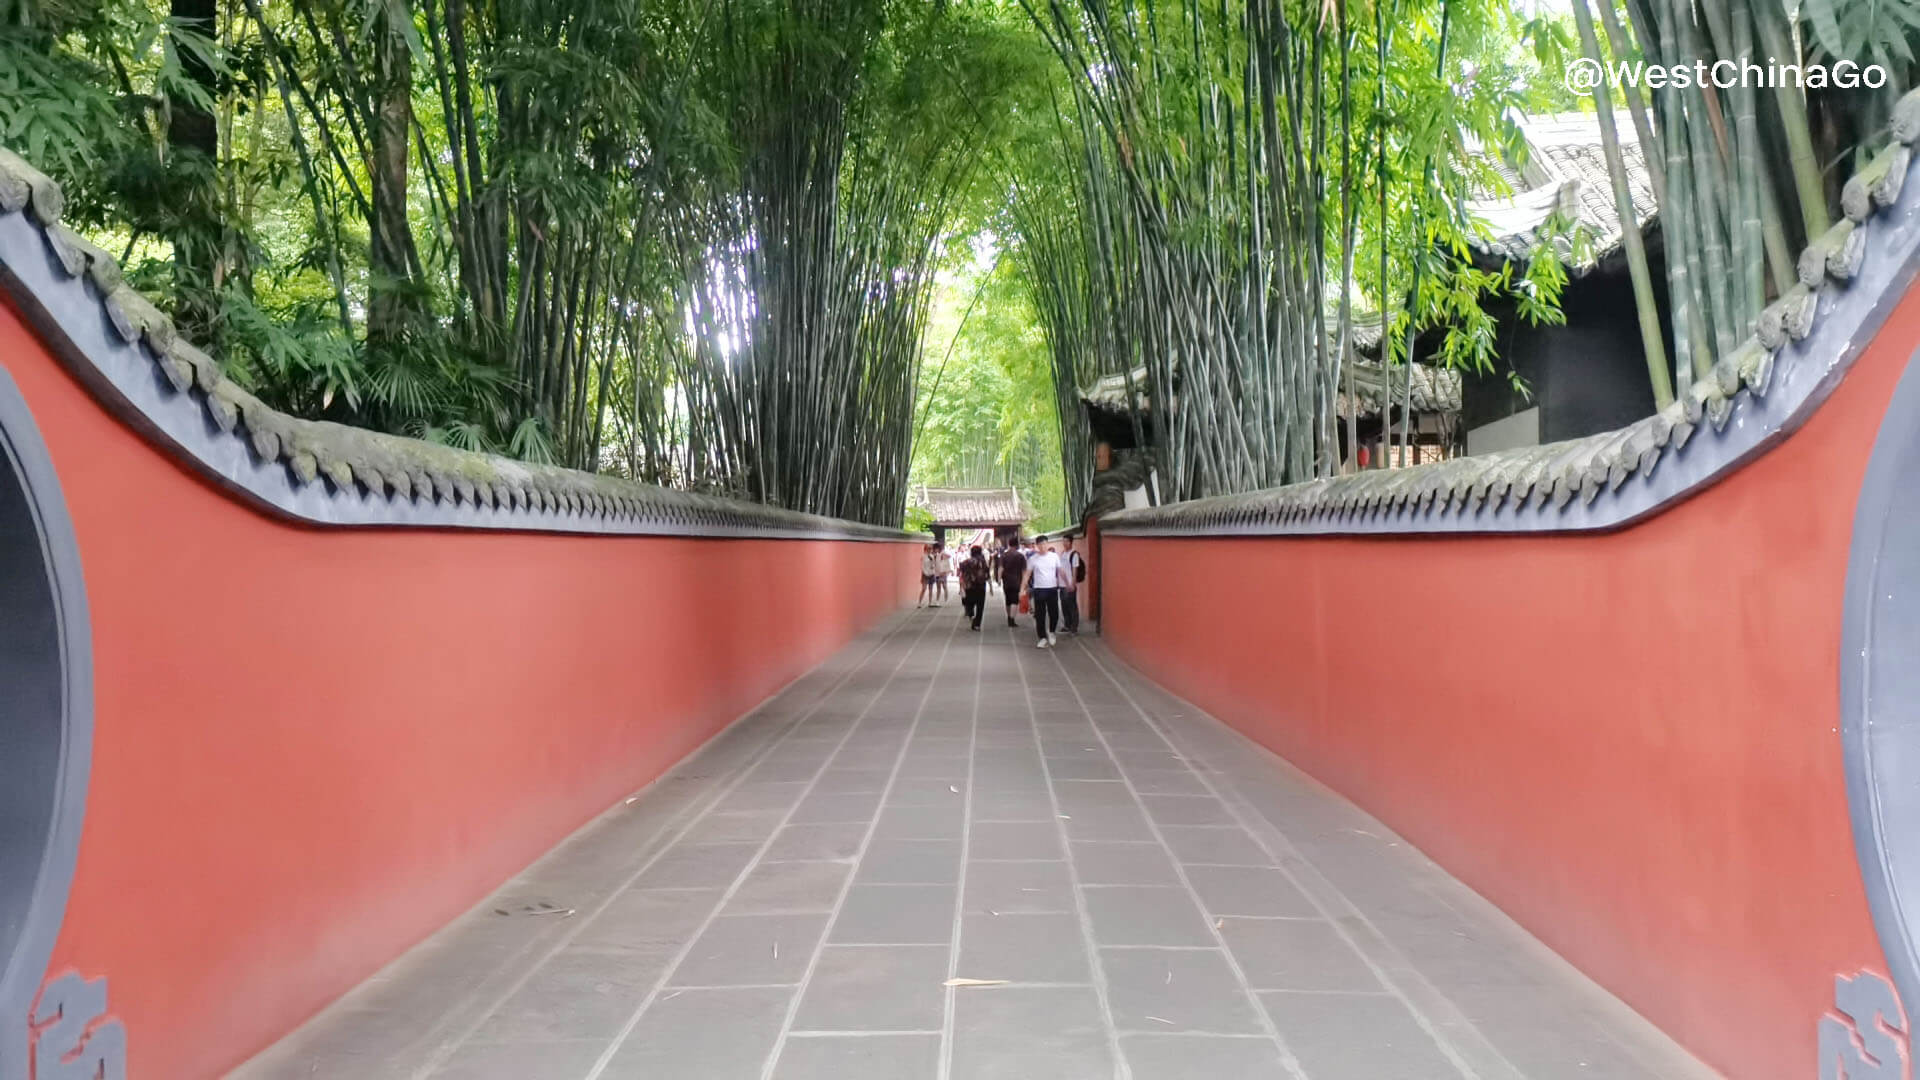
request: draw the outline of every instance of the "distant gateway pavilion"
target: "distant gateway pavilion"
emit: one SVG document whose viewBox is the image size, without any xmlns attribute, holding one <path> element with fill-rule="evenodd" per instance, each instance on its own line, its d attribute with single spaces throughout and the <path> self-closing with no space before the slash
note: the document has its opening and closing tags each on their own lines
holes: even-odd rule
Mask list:
<svg viewBox="0 0 1920 1080">
<path fill-rule="evenodd" d="M 995 538 L 1005 543 L 1017 538 L 1031 514 L 1015 487 L 980 489 L 934 488 L 923 486 L 916 491 L 915 504 L 928 511 L 932 518 L 930 527 L 937 543 L 946 544 L 948 529 L 972 532 L 991 530 Z"/>
</svg>

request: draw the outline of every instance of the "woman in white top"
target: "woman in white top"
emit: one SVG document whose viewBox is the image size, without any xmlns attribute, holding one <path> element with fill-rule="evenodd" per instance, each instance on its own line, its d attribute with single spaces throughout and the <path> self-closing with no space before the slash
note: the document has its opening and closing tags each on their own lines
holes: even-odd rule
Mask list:
<svg viewBox="0 0 1920 1080">
<path fill-rule="evenodd" d="M 916 607 L 923 607 L 933 600 L 938 561 L 935 545 L 930 543 L 924 546 L 921 564 L 921 588 Z M 932 606 L 939 606 L 936 602 Z"/>
<path fill-rule="evenodd" d="M 947 548 L 943 546 L 938 550 L 936 562 L 936 580 L 939 600 L 944 601 L 948 595 L 947 590 L 948 578 L 952 575 L 954 564 L 951 554 Z"/>
</svg>

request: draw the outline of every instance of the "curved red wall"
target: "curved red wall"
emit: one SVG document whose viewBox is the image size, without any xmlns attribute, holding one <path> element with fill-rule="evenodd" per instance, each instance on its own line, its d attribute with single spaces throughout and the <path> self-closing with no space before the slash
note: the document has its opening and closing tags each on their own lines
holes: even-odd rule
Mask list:
<svg viewBox="0 0 1920 1080">
<path fill-rule="evenodd" d="M 101 409 L 55 362 L 13 310 L 0 303 L 0 358 L 21 388 L 49 445 L 78 535 L 93 623 L 97 704 L 93 770 L 76 878 L 53 968 L 109 978 L 111 1008 L 128 1026 L 132 1075 L 142 1080 L 199 1080 L 235 1066 L 479 899 L 593 816 L 655 777 L 726 724 L 914 595 L 919 549 L 910 543 L 597 537 L 418 530 L 317 530 L 282 524 L 243 507 L 171 463 Z"/>
<path fill-rule="evenodd" d="M 1645 523 L 1613 534 L 1559 537 L 1146 539 L 1104 535 L 1104 635 L 1127 660 L 1364 806 L 1703 1058 L 1734 1077 L 1802 1080 L 1816 1075 L 1815 1022 L 1832 1007 L 1835 974 L 1884 969 L 1853 853 L 1838 729 L 1838 662 L 1843 592 L 1854 509 L 1872 442 L 1900 371 L 1920 340 L 1920 290 L 1904 298 L 1833 397 L 1793 436 L 1717 486 Z"/>
</svg>

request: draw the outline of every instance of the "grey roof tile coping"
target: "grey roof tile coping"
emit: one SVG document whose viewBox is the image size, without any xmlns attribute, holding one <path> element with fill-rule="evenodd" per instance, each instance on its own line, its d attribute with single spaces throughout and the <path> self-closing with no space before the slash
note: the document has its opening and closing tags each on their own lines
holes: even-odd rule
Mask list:
<svg viewBox="0 0 1920 1080">
<path fill-rule="evenodd" d="M 992 524 L 1021 524 L 1032 516 L 1021 502 L 1017 489 L 1011 487 L 974 489 L 928 487 L 923 485 L 911 494 L 914 504 L 928 510 L 936 523 L 951 525 Z"/>
<path fill-rule="evenodd" d="M 926 539 L 898 530 L 483 454 L 327 422 L 300 419 L 272 409 L 225 376 L 213 358 L 179 337 L 169 318 L 122 280 L 118 262 L 62 223 L 63 197 L 60 186 L 5 148 L 0 148 L 0 286 L 70 371 L 127 424 L 189 468 L 259 509 L 307 524 L 346 526 L 420 526 L 599 534 L 911 541 Z"/>
<path fill-rule="evenodd" d="M 1811 243 L 1798 262 L 1799 283 L 1763 311 L 1756 333 L 1723 358 L 1672 405 L 1631 425 L 1579 439 L 1393 470 L 1373 470 L 1249 493 L 1112 512 L 1101 519 L 1105 533 L 1134 536 L 1509 533 L 1580 532 L 1620 528 L 1662 511 L 1726 476 L 1792 433 L 1820 406 L 1861 353 L 1920 268 L 1920 184 L 1908 186 L 1913 144 L 1920 136 L 1920 89 L 1903 96 L 1889 125 L 1894 141 L 1848 181 L 1842 195 L 1844 218 Z"/>
</svg>

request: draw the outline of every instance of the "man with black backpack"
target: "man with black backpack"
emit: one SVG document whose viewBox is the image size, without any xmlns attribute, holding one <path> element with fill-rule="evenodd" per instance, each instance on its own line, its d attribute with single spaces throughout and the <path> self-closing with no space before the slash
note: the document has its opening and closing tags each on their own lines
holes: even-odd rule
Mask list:
<svg viewBox="0 0 1920 1080">
<path fill-rule="evenodd" d="M 1078 586 L 1086 580 L 1087 568 L 1084 558 L 1074 549 L 1072 536 L 1064 534 L 1060 537 L 1062 569 L 1059 598 L 1064 632 L 1077 636 L 1080 616 L 1077 594 Z"/>
</svg>

